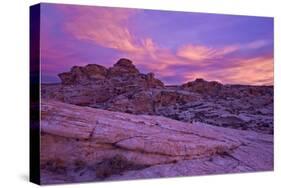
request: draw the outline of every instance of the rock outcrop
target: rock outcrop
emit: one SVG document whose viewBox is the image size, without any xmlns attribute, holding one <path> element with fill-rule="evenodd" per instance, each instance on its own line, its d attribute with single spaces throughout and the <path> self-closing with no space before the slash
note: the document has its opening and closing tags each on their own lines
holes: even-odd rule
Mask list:
<svg viewBox="0 0 281 188">
<path fill-rule="evenodd" d="M 106 78 L 108 70 L 104 67 L 100 65 L 93 64 L 89 64 L 88 66 L 82 67 L 76 66 L 72 67 L 70 72 L 62 73 L 58 75 L 60 78 L 62 82 L 62 84 L 68 85 L 75 84 L 86 84 L 90 82 L 91 81 L 101 80 Z"/>
<path fill-rule="evenodd" d="M 96 107 L 104 105 L 105 102 L 117 96 L 125 93 L 129 93 L 133 94 L 139 91 L 151 89 L 162 88 L 165 86 L 160 80 L 156 79 L 152 73 L 146 74 L 141 74 L 132 63 L 129 59 L 120 59 L 114 66 L 108 69 L 100 65 L 92 64 L 82 67 L 75 66 L 71 68 L 71 71 L 59 74 L 61 80 L 61 84 L 55 85 L 42 85 L 42 98 L 51 98 L 68 103 L 73 104 L 84 106 L 91 106 Z"/>
<path fill-rule="evenodd" d="M 70 72 L 60 73 L 58 76 L 60 77 L 62 85 L 88 85 L 86 84 L 96 85 L 105 83 L 109 82 L 110 83 L 119 83 L 129 79 L 133 82 L 128 82 L 125 84 L 134 86 L 138 84 L 140 87 L 149 88 L 153 88 L 162 87 L 165 85 L 159 80 L 155 79 L 153 73 L 145 74 L 141 74 L 137 68 L 133 65 L 132 61 L 124 58 L 123 58 L 116 62 L 113 66 L 108 69 L 100 65 L 94 64 L 89 64 L 84 67 L 76 66 L 71 68 Z"/>
<path fill-rule="evenodd" d="M 122 58 L 113 67 L 107 68 L 100 65 L 93 64 L 83 67 L 73 66 L 70 72 L 58 74 L 61 79 L 61 84 L 43 84 L 41 88 L 41 94 L 43 99 L 52 99 L 71 104 L 134 114 L 159 115 L 186 122 L 200 122 L 222 127 L 226 127 L 245 130 L 251 130 L 262 133 L 273 134 L 273 86 L 267 86 L 224 85 L 215 81 L 207 81 L 203 79 L 199 79 L 177 86 L 166 86 L 159 80 L 155 78 L 153 73 L 143 74 L 133 65 L 132 61 Z"/>
<path fill-rule="evenodd" d="M 139 70 L 133 65 L 132 61 L 128 59 L 123 58 L 119 60 L 118 61 L 113 67 L 109 68 L 109 75 L 113 77 L 121 77 L 125 75 L 136 75 L 140 74 Z"/>
<path fill-rule="evenodd" d="M 41 104 L 41 180 L 43 184 L 88 181 L 111 180 L 166 177 L 226 173 L 273 170 L 273 136 L 269 134 L 263 134 L 251 131 L 244 131 L 212 126 L 202 123 L 187 123 L 160 116 L 144 115 L 134 115 L 130 114 L 74 105 L 47 99 L 42 99 Z"/>
<path fill-rule="evenodd" d="M 221 90 L 223 86 L 221 83 L 214 81 L 205 81 L 205 80 L 201 78 L 198 78 L 194 81 L 192 81 L 182 85 L 181 87 L 185 90 L 185 89 L 190 91 L 199 93 L 203 95 L 214 95 L 218 94 Z"/>
</svg>

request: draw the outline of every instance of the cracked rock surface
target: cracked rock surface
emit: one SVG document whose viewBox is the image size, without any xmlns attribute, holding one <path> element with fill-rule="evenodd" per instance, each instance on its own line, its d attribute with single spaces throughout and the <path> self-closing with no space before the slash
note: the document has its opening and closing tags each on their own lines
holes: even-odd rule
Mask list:
<svg viewBox="0 0 281 188">
<path fill-rule="evenodd" d="M 191 123 L 179 121 L 161 116 L 151 115 L 137 115 L 69 104 L 49 99 L 41 99 L 41 180 L 43 184 L 54 183 L 131 179 L 213 174 L 273 170 L 273 135 L 248 130 L 246 131 L 213 126 L 201 122 Z"/>
<path fill-rule="evenodd" d="M 273 134 L 273 86 L 226 85 L 220 83 L 215 81 L 208 81 L 199 78 L 181 85 L 168 86 L 163 84 L 160 80 L 156 79 L 153 73 L 143 74 L 135 67 L 132 61 L 122 58 L 110 68 L 106 68 L 100 65 L 94 64 L 90 64 L 83 67 L 75 66 L 68 72 L 59 74 L 62 83 L 54 84 L 42 84 L 41 91 L 41 98 L 58 100 L 66 103 L 132 114 L 157 115 L 186 122 L 199 122 L 221 127 L 225 127 L 243 130 L 249 130 L 269 134 Z"/>
</svg>

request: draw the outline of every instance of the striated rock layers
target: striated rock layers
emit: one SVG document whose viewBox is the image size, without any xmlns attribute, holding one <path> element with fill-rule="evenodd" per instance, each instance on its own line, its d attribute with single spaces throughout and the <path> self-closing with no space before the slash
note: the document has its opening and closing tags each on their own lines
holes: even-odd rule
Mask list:
<svg viewBox="0 0 281 188">
<path fill-rule="evenodd" d="M 215 81 L 207 81 L 200 79 L 177 86 L 166 86 L 159 80 L 155 78 L 153 73 L 145 74 L 140 73 L 130 60 L 122 58 L 112 67 L 108 68 L 95 64 L 91 64 L 84 67 L 73 66 L 70 72 L 58 74 L 61 79 L 61 84 L 42 84 L 41 91 L 41 95 L 43 99 L 52 99 L 71 104 L 127 113 L 134 114 L 159 115 L 186 122 L 200 122 L 221 127 L 226 127 L 244 130 L 251 130 L 262 133 L 273 134 L 273 86 L 224 85 Z"/>
<path fill-rule="evenodd" d="M 202 123 L 189 123 L 170 119 L 162 116 L 146 115 L 137 115 L 79 106 L 48 99 L 41 99 L 41 180 L 43 184 L 103 180 L 111 180 L 164 177 L 226 173 L 273 170 L 273 136 L 252 131 L 245 131 L 213 126 Z"/>
</svg>

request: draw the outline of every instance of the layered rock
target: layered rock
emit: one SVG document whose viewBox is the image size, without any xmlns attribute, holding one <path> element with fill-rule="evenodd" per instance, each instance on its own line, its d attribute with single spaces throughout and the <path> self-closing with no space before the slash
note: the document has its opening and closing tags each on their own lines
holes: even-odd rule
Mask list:
<svg viewBox="0 0 281 188">
<path fill-rule="evenodd" d="M 68 104 L 52 100 L 41 99 L 41 179 L 42 183 L 58 183 L 103 180 L 110 180 L 165 177 L 195 175 L 272 170 L 273 166 L 273 139 L 272 135 L 258 133 L 250 131 L 242 131 L 212 126 L 201 123 L 185 123 L 160 116 L 142 115 L 134 115 Z"/>
<path fill-rule="evenodd" d="M 70 72 L 61 73 L 59 76 L 61 79 L 61 84 L 55 85 L 42 85 L 42 98 L 51 98 L 65 102 L 78 105 L 85 106 L 99 106 L 110 99 L 117 96 L 128 92 L 133 93 L 142 90 L 146 90 L 154 88 L 163 88 L 164 84 L 159 80 L 155 78 L 153 74 L 141 74 L 132 63 L 129 59 L 121 59 L 113 66 L 108 69 L 102 66 L 94 64 L 91 64 L 84 67 L 80 67 L 76 66 L 72 67 Z"/>
<path fill-rule="evenodd" d="M 252 130 L 269 134 L 273 134 L 273 86 L 257 86 L 235 85 L 223 85 L 219 83 L 205 81 L 200 79 L 186 84 L 182 89 L 198 93 L 203 97 L 198 102 L 181 105 L 177 113 L 180 119 L 202 122 L 218 126 L 246 130 Z M 205 88 L 205 94 L 202 94 L 203 88 Z M 207 88 L 213 88 L 211 89 L 206 89 Z"/>
<path fill-rule="evenodd" d="M 185 90 L 185 89 L 190 91 L 199 93 L 205 95 L 215 95 L 219 93 L 223 86 L 221 83 L 214 81 L 210 81 L 210 82 L 205 80 L 201 78 L 198 78 L 194 81 L 192 81 L 182 85 L 181 87 Z"/>
<path fill-rule="evenodd" d="M 108 68 L 108 69 L 100 65 L 94 64 L 89 64 L 84 67 L 79 66 L 75 66 L 71 68 L 70 72 L 65 72 L 58 75 L 60 77 L 62 85 L 75 85 L 98 84 L 102 84 L 107 81 L 110 82 L 114 82 L 119 83 L 126 80 L 132 79 L 132 82 L 127 83 L 127 85 L 131 84 L 134 85 L 139 84 L 140 87 L 146 87 L 153 88 L 162 87 L 165 85 L 159 80 L 155 79 L 153 73 L 145 74 L 141 74 L 137 68 L 133 65 L 132 61 L 128 59 L 122 58 L 115 63 L 112 67 Z"/>
<path fill-rule="evenodd" d="M 83 84 L 88 83 L 91 81 L 101 80 L 106 78 L 108 70 L 104 67 L 100 65 L 92 64 L 90 64 L 84 67 L 75 66 L 71 68 L 71 71 L 69 72 L 62 73 L 58 75 L 60 78 L 62 82 L 62 84 L 68 85 L 73 84 Z"/>
<path fill-rule="evenodd" d="M 123 58 L 108 69 L 102 66 L 93 64 L 82 67 L 74 66 L 70 72 L 59 74 L 62 84 L 43 84 L 41 88 L 41 96 L 45 99 L 53 99 L 72 104 L 128 113 L 136 114 L 159 115 L 186 122 L 201 122 L 217 126 L 246 130 L 251 130 L 263 133 L 273 134 L 273 86 L 267 86 L 224 85 L 215 81 L 207 81 L 203 79 L 199 79 L 177 86 L 166 86 L 159 80 L 155 78 L 153 73 L 143 74 L 133 65 L 132 61 Z"/>
<path fill-rule="evenodd" d="M 109 75 L 113 77 L 121 77 L 125 75 L 136 75 L 140 74 L 139 70 L 133 65 L 132 61 L 128 59 L 123 58 L 119 60 L 118 61 L 113 67 L 109 68 Z"/>
</svg>

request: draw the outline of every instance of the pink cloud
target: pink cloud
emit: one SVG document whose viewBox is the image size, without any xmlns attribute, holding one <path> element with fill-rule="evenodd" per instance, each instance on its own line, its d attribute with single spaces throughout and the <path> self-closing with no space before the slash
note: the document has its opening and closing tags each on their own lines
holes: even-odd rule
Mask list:
<svg viewBox="0 0 281 188">
<path fill-rule="evenodd" d="M 268 43 L 268 41 L 264 40 L 256 40 L 258 41 L 254 41 L 249 43 L 245 45 L 245 48 L 252 49 L 256 49 L 266 46 Z"/>
<path fill-rule="evenodd" d="M 218 58 L 238 50 L 239 48 L 240 47 L 235 45 L 231 46 L 227 46 L 222 48 L 213 48 L 202 45 L 189 45 L 191 44 L 183 46 L 182 47 L 178 49 L 177 54 L 179 56 L 190 60 L 197 61 L 202 61 L 204 60 Z"/>
<path fill-rule="evenodd" d="M 71 20 L 65 24 L 65 29 L 75 37 L 80 40 L 86 40 L 107 48 L 111 48 L 117 50 L 124 56 L 130 57 L 137 64 L 144 64 L 151 69 L 159 72 L 169 65 L 172 64 L 180 64 L 185 63 L 178 57 L 169 50 L 170 49 L 161 48 L 149 37 L 142 38 L 135 36 L 133 32 L 130 29 L 130 17 L 135 15 L 140 10 L 124 9 L 119 9 L 97 8 L 87 7 L 87 9 L 81 9 L 73 7 L 73 9 L 65 8 L 61 8 L 67 14 L 73 14 Z M 151 63 L 156 62 L 158 63 Z"/>
<path fill-rule="evenodd" d="M 219 69 L 211 71 L 206 71 L 202 70 L 202 72 L 200 71 L 201 76 L 206 79 L 209 80 L 215 80 L 220 81 L 226 83 L 245 84 L 258 85 L 273 85 L 273 74 L 274 70 L 273 61 L 273 57 L 269 56 L 259 56 L 261 57 L 257 57 L 246 59 L 241 59 L 234 63 L 232 64 L 234 65 L 223 69 Z"/>
<path fill-rule="evenodd" d="M 251 84 L 261 85 L 265 84 L 268 85 L 272 85 L 273 83 L 273 71 L 274 73 L 273 58 L 271 57 L 256 57 L 254 58 L 242 60 L 239 62 L 239 66 L 228 69 L 227 73 L 228 72 L 230 76 L 227 77 L 230 81 L 238 83 Z"/>
<path fill-rule="evenodd" d="M 82 40 L 87 40 L 92 41 L 99 45 L 103 47 L 115 49 L 124 52 L 136 52 L 141 50 L 140 44 L 137 44 L 136 40 L 133 35 L 128 28 L 129 17 L 134 15 L 138 11 L 131 9 L 115 9 L 87 7 L 83 7 L 83 9 L 75 8 L 71 9 L 65 9 L 64 12 L 72 13 L 68 11 L 74 11 L 76 14 L 72 16 L 72 20 L 66 23 L 65 27 L 67 31 L 71 33 L 75 38 Z"/>
<path fill-rule="evenodd" d="M 177 55 L 184 58 L 195 61 L 202 61 L 210 59 L 221 58 L 226 55 L 239 50 L 244 49 L 242 50 L 249 49 L 256 49 L 261 48 L 268 44 L 268 41 L 264 40 L 256 40 L 258 41 L 253 41 L 249 43 L 243 44 L 236 44 L 225 46 L 221 48 L 216 48 L 203 45 L 194 45 L 190 44 L 180 47 L 177 52 Z"/>
<path fill-rule="evenodd" d="M 187 63 L 187 62 L 179 57 L 175 54 L 169 49 L 161 47 L 160 47 L 150 38 L 145 38 L 147 39 L 142 39 L 141 51 L 129 53 L 124 54 L 126 55 L 133 58 L 135 63 L 137 64 L 144 65 L 160 76 L 171 76 L 175 74 L 169 70 L 168 69 L 169 66 L 174 65 L 183 65 Z"/>
</svg>

